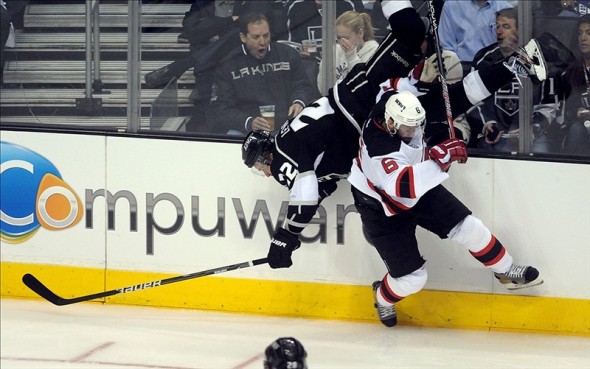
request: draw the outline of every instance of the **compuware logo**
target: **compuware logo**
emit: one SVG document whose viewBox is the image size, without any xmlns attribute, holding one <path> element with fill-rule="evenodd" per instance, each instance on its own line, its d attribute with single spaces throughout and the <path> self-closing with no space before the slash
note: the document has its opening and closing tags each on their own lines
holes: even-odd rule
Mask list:
<svg viewBox="0 0 590 369">
<path fill-rule="evenodd" d="M 68 184 L 64 182 L 58 169 L 46 158 L 24 147 L 6 142 L 0 142 L 0 238 L 4 241 L 10 243 L 21 243 L 29 239 L 37 232 L 40 227 L 53 231 L 66 229 L 74 226 L 81 220 L 83 212 L 82 202 L 78 196 Z"/>
</svg>

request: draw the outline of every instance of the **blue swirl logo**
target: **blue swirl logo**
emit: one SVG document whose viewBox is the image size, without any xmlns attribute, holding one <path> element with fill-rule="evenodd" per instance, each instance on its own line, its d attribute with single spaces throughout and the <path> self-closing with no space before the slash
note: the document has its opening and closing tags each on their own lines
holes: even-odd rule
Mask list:
<svg viewBox="0 0 590 369">
<path fill-rule="evenodd" d="M 41 227 L 48 230 L 55 231 L 71 228 L 81 220 L 83 212 L 82 202 L 79 197 L 69 185 L 63 181 L 60 172 L 48 159 L 24 147 L 6 142 L 0 142 L 0 238 L 4 241 L 10 243 L 21 243 L 31 238 Z"/>
</svg>

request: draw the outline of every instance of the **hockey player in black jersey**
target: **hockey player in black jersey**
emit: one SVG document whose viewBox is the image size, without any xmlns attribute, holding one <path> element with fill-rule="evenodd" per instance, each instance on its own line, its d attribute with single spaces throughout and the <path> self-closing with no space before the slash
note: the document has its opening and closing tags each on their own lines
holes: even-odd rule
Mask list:
<svg viewBox="0 0 590 369">
<path fill-rule="evenodd" d="M 461 244 L 481 263 L 492 270 L 499 281 L 509 289 L 529 287 L 543 283 L 538 270 L 531 266 L 513 265 L 513 259 L 506 249 L 480 220 L 471 215 L 471 211 L 440 184 L 449 177 L 448 170 L 452 162 L 467 162 L 467 150 L 464 142 L 455 138 L 449 139 L 428 149 L 423 138 L 423 125 L 428 114 L 417 97 L 409 91 L 397 92 L 392 90 L 382 95 L 363 128 L 358 156 L 354 161 L 348 180 L 351 184 L 355 206 L 361 217 L 365 237 L 378 251 L 389 271 L 382 280 L 374 282 L 375 304 L 381 322 L 388 327 L 396 326 L 397 320 L 394 304 L 406 297 L 421 290 L 427 281 L 427 272 L 416 239 L 416 227 L 420 226 L 444 239 L 449 238 Z M 527 71 L 526 75 L 544 78 L 546 68 L 537 44 L 534 40 L 524 50 L 520 50 L 508 60 L 486 69 L 470 73 L 462 82 L 449 86 L 454 116 L 463 112 L 512 78 L 512 73 Z M 442 99 L 429 101 L 428 109 L 444 109 Z"/>
<path fill-rule="evenodd" d="M 424 23 L 408 0 L 382 0 L 382 10 L 392 29 L 368 62 L 358 64 L 324 96 L 308 106 L 293 120 L 284 124 L 275 139 L 262 132 L 252 132 L 246 138 L 242 149 L 245 165 L 259 167 L 290 190 L 290 199 L 285 227 L 277 230 L 272 239 L 268 255 L 269 265 L 273 268 L 290 267 L 292 263 L 290 256 L 292 251 L 300 246 L 299 235 L 312 219 L 321 201 L 335 191 L 339 180 L 346 177 L 350 171 L 350 165 L 358 150 L 358 139 L 362 126 L 375 102 L 381 83 L 389 78 L 405 76 L 423 56 L 421 48 L 426 32 Z M 269 150 L 272 145 L 272 159 Z"/>
</svg>

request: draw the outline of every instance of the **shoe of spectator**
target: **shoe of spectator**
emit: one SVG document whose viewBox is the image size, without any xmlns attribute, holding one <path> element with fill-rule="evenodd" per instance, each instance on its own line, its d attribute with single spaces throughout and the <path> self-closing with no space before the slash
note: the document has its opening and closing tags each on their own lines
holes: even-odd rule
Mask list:
<svg viewBox="0 0 590 369">
<path fill-rule="evenodd" d="M 164 66 L 164 67 L 148 73 L 144 77 L 145 81 L 148 88 L 156 88 L 163 87 L 175 77 L 171 72 L 168 66 Z"/>
<path fill-rule="evenodd" d="M 189 39 L 188 38 L 184 32 L 182 32 L 178 35 L 177 40 L 178 43 L 187 44 L 189 43 Z"/>
</svg>

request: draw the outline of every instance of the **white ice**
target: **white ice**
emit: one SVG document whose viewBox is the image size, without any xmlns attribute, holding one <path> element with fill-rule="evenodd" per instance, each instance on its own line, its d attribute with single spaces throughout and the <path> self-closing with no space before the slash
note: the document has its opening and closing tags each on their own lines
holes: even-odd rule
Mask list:
<svg viewBox="0 0 590 369">
<path fill-rule="evenodd" d="M 44 301 L 3 299 L 0 301 L 1 317 L 1 333 L 0 368 L 5 369 L 45 369 L 49 368 L 70 369 L 109 369 L 113 368 L 130 369 L 262 369 L 263 349 L 277 337 L 293 336 L 302 342 L 308 353 L 308 369 L 318 369 L 479 368 L 491 369 L 560 368 L 590 369 L 590 338 L 584 337 L 399 326 L 389 330 L 377 322 L 367 323 L 258 316 L 175 309 L 163 309 L 109 305 L 87 303 L 58 307 Z"/>
</svg>

